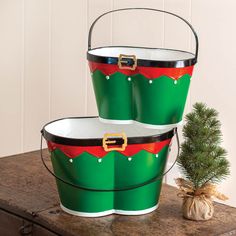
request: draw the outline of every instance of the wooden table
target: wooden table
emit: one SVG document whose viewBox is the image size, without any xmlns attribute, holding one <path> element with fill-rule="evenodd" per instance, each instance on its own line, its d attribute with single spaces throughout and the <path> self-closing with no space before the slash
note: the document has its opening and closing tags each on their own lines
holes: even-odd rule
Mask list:
<svg viewBox="0 0 236 236">
<path fill-rule="evenodd" d="M 236 209 L 222 204 L 215 204 L 215 213 L 214 218 L 206 222 L 196 222 L 183 219 L 181 212 L 181 199 L 176 196 L 177 192 L 176 188 L 167 185 L 163 185 L 159 209 L 150 214 L 139 216 L 127 216 L 113 215 L 97 218 L 84 218 L 70 215 L 62 211 L 59 206 L 59 201 L 54 178 L 46 171 L 41 162 L 38 150 L 37 151 L 24 154 L 7 157 L 0 159 L 0 236 L 29 235 L 40 236 L 65 235 L 94 236 L 108 236 L 112 235 L 133 236 L 155 235 L 162 236 L 182 235 L 193 236 L 207 236 L 214 235 L 229 236 L 236 235 Z M 44 154 L 48 156 L 46 150 Z M 50 161 L 46 162 L 50 165 Z"/>
</svg>

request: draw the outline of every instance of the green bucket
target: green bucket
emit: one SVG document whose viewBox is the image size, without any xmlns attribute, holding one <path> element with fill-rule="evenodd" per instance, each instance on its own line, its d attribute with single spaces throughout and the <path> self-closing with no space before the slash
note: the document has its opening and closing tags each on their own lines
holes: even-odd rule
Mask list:
<svg viewBox="0 0 236 236">
<path fill-rule="evenodd" d="M 137 215 L 149 213 L 157 208 L 166 164 L 169 151 L 169 145 L 176 130 L 172 129 L 158 131 L 144 128 L 135 124 L 129 125 L 114 125 L 101 123 L 97 117 L 89 117 L 85 118 L 67 118 L 54 121 L 45 125 L 42 130 L 42 136 L 46 139 L 51 158 L 53 168 L 53 172 L 47 167 L 42 157 L 43 162 L 48 170 L 56 179 L 62 209 L 68 213 L 75 215 L 89 217 L 95 217 L 102 216 L 114 213 L 128 215 Z"/>
<path fill-rule="evenodd" d="M 87 57 L 90 69 L 100 120 L 105 123 L 122 124 L 130 124 L 135 122 L 148 128 L 160 129 L 172 128 L 181 123 L 188 93 L 193 69 L 197 61 L 198 51 L 198 38 L 192 26 L 186 20 L 175 14 L 161 10 L 146 8 L 127 8 L 125 9 L 120 9 L 107 12 L 98 17 L 92 24 L 89 31 Z M 96 48 L 91 47 L 92 32 L 95 25 L 101 18 L 108 14 L 123 11 L 129 11 L 132 10 L 141 10 L 159 12 L 164 13 L 176 17 L 186 23 L 194 35 L 196 43 L 196 49 L 195 54 L 185 51 L 163 48 L 153 48 L 122 46 L 108 46 Z"/>
</svg>

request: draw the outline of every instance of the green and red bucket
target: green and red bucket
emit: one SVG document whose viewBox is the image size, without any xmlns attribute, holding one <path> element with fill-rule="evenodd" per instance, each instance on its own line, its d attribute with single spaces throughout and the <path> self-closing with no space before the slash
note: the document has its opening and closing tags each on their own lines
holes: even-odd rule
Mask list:
<svg viewBox="0 0 236 236">
<path fill-rule="evenodd" d="M 99 121 L 99 117 L 88 117 L 86 118 L 67 118 L 54 121 L 45 125 L 42 130 L 42 136 L 46 139 L 49 150 L 51 154 L 51 160 L 53 168 L 53 172 L 47 167 L 42 156 L 43 163 L 50 172 L 56 179 L 62 209 L 68 213 L 80 216 L 93 217 L 106 215 L 114 213 L 128 215 L 138 215 L 148 213 L 156 209 L 158 205 L 162 182 L 163 177 L 169 151 L 171 141 L 176 129 L 159 130 L 159 131 L 138 126 L 137 124 L 125 125 L 106 124 Z M 41 145 L 41 155 L 42 153 L 42 143 Z"/>
<path fill-rule="evenodd" d="M 175 14 L 161 10 L 146 8 L 127 8 L 125 9 L 120 9 L 107 12 L 98 17 L 92 24 L 89 31 L 87 56 L 92 78 L 100 120 L 103 122 L 114 124 L 130 124 L 135 122 L 149 128 L 159 129 L 160 128 L 171 128 L 181 123 L 194 65 L 196 64 L 198 53 L 198 38 L 192 26 L 186 20 Z M 188 52 L 179 50 L 160 48 L 152 48 L 121 46 L 108 46 L 96 48 L 91 48 L 91 42 L 93 29 L 98 20 L 108 14 L 123 11 L 130 11 L 133 10 L 142 10 L 159 12 L 174 16 L 186 23 L 193 33 L 196 43 L 196 49 L 195 54 Z"/>
<path fill-rule="evenodd" d="M 41 157 L 44 165 L 51 174 L 55 177 L 57 185 L 62 209 L 68 213 L 80 216 L 93 217 L 102 216 L 114 213 L 128 215 L 138 215 L 151 212 L 158 207 L 161 188 L 163 178 L 174 165 L 176 160 L 169 170 L 165 171 L 166 164 L 172 137 L 176 134 L 179 155 L 179 142 L 176 126 L 181 123 L 193 69 L 197 61 L 198 51 L 198 38 L 192 26 L 184 19 L 175 14 L 161 10 L 146 8 L 128 8 L 110 11 L 103 14 L 94 21 L 89 30 L 87 58 L 91 72 L 98 110 L 100 117 L 67 118 L 53 121 L 45 125 L 42 130 L 42 135 L 46 140 L 51 156 L 53 171 L 45 164 L 42 154 L 42 140 L 41 144 Z M 118 46 L 109 46 L 97 48 L 91 48 L 92 31 L 97 21 L 107 14 L 129 10 L 144 10 L 165 13 L 176 17 L 185 22 L 193 32 L 196 42 L 196 49 L 195 54 L 184 51 L 171 49 Z"/>
</svg>

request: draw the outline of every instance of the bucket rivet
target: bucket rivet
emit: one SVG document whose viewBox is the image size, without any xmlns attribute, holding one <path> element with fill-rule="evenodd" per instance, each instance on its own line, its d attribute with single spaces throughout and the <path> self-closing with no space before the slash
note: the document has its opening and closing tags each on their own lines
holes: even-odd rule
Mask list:
<svg viewBox="0 0 236 236">
<path fill-rule="evenodd" d="M 129 156 L 128 161 L 131 161 L 133 159 L 130 157 Z"/>
<path fill-rule="evenodd" d="M 174 84 L 177 84 L 177 80 L 174 80 Z"/>
<path fill-rule="evenodd" d="M 156 157 L 158 157 L 158 154 L 156 154 Z"/>
<path fill-rule="evenodd" d="M 149 80 L 149 83 L 152 84 L 154 82 L 151 80 Z"/>
<path fill-rule="evenodd" d="M 108 80 L 111 78 L 107 75 L 106 78 Z"/>
<path fill-rule="evenodd" d="M 73 160 L 73 159 L 69 159 L 69 160 L 72 164 Z"/>
<path fill-rule="evenodd" d="M 99 157 L 98 162 L 101 163 L 102 161 L 101 157 L 100 159 Z"/>
<path fill-rule="evenodd" d="M 128 81 L 131 81 L 131 77 L 128 77 Z"/>
</svg>

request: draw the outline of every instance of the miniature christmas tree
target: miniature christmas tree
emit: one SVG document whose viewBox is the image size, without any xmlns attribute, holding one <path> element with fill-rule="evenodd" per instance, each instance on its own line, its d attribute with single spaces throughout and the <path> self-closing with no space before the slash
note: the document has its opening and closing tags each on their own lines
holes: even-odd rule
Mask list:
<svg viewBox="0 0 236 236">
<path fill-rule="evenodd" d="M 216 197 L 222 200 L 227 199 L 224 195 L 217 192 L 215 184 L 217 184 L 229 175 L 229 161 L 226 159 L 227 151 L 220 146 L 222 140 L 222 136 L 220 128 L 221 125 L 218 119 L 218 113 L 215 109 L 209 108 L 204 103 L 196 103 L 193 107 L 193 111 L 186 115 L 186 124 L 183 128 L 183 136 L 185 140 L 181 146 L 181 153 L 177 162 L 179 167 L 185 178 L 184 180 L 180 178 L 175 181 L 180 188 L 181 194 L 184 200 L 183 208 L 189 208 L 184 210 L 184 216 L 187 218 L 197 220 L 203 220 L 211 218 L 213 214 L 213 207 L 211 198 Z M 198 210 L 197 216 L 192 210 L 196 207 L 201 205 L 201 211 Z M 203 207 L 206 203 L 201 201 L 207 201 L 207 211 L 205 213 Z"/>
</svg>

